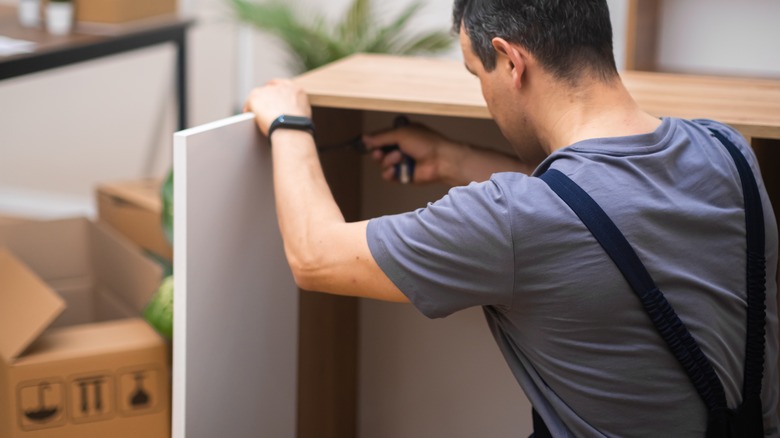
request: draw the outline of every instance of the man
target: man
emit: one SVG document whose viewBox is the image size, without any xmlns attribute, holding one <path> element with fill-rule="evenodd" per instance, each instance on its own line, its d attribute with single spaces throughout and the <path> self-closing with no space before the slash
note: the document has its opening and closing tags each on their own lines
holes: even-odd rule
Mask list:
<svg viewBox="0 0 780 438">
<path fill-rule="evenodd" d="M 277 211 L 287 257 L 297 282 L 303 289 L 411 303 L 428 317 L 442 317 L 470 306 L 482 306 L 490 327 L 514 375 L 538 413 L 535 426 L 557 436 L 704 436 L 710 418 L 697 389 L 656 329 L 633 290 L 589 230 L 553 190 L 537 176 L 552 168 L 568 176 L 596 200 L 624 235 L 710 362 L 723 386 L 729 409 L 741 404 L 746 329 L 745 216 L 743 195 L 734 161 L 708 127 L 739 146 L 758 182 L 766 234 L 766 337 L 760 415 L 766 436 L 777 436 L 777 331 L 776 298 L 777 228 L 753 153 L 736 131 L 715 122 L 655 118 L 640 109 L 623 86 L 614 64 L 611 27 L 605 0 L 455 0 L 454 15 L 466 68 L 478 78 L 489 110 L 517 154 L 516 158 L 471 148 L 419 126 L 404 127 L 364 138 L 368 147 L 396 144 L 417 162 L 414 182 L 444 181 L 456 186 L 441 200 L 415 212 L 346 224 L 324 179 L 311 133 L 284 124 L 271 131 Z M 306 95 L 288 81 L 274 81 L 250 94 L 245 109 L 255 112 L 260 129 L 266 133 L 279 115 L 311 117 Z M 376 152 L 387 180 L 401 157 L 399 152 Z"/>
</svg>

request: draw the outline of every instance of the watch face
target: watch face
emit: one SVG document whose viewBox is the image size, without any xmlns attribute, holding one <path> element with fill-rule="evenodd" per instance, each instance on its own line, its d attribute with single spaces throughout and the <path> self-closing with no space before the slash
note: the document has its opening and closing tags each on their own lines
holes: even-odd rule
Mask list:
<svg viewBox="0 0 780 438">
<path fill-rule="evenodd" d="M 283 115 L 279 117 L 280 124 L 287 125 L 308 126 L 312 124 L 311 120 L 305 117 L 297 116 Z"/>
<path fill-rule="evenodd" d="M 282 115 L 273 121 L 269 129 L 269 135 L 276 129 L 281 128 L 311 131 L 313 133 L 315 129 L 312 121 L 310 118 L 299 116 Z"/>
</svg>

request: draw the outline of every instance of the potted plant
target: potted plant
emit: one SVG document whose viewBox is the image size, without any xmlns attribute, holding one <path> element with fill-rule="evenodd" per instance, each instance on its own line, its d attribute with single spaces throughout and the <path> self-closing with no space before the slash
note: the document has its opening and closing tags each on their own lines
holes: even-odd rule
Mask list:
<svg viewBox="0 0 780 438">
<path fill-rule="evenodd" d="M 46 9 L 46 28 L 48 32 L 54 35 L 65 35 L 70 33 L 73 25 L 74 17 L 74 6 L 71 0 L 49 0 Z"/>
</svg>

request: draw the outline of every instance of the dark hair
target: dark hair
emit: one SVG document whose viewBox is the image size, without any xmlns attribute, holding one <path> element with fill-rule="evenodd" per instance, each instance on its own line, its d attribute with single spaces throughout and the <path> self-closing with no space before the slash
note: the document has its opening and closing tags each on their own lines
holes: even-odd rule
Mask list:
<svg viewBox="0 0 780 438">
<path fill-rule="evenodd" d="M 459 33 L 462 23 L 471 42 L 473 50 L 487 71 L 492 71 L 496 65 L 496 55 L 491 40 L 496 37 L 521 45 L 533 55 L 543 67 L 557 78 L 574 83 L 585 73 L 590 73 L 605 81 L 613 79 L 617 74 L 613 51 L 611 22 L 606 0 L 455 0 L 453 8 L 453 31 Z"/>
</svg>

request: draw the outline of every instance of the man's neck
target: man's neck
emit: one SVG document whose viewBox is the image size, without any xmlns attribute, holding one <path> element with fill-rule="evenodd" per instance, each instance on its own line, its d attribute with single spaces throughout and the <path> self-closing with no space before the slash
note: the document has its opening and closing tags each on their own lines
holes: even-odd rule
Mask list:
<svg viewBox="0 0 780 438">
<path fill-rule="evenodd" d="M 539 141 L 548 154 L 580 141 L 595 138 L 602 138 L 634 135 L 652 132 L 660 125 L 660 120 L 641 110 L 625 88 L 620 79 L 616 79 L 610 83 L 594 80 L 580 83 L 578 87 L 549 87 L 559 91 L 546 94 L 545 98 L 532 100 L 538 105 L 534 112 L 537 116 L 534 123 Z"/>
</svg>

